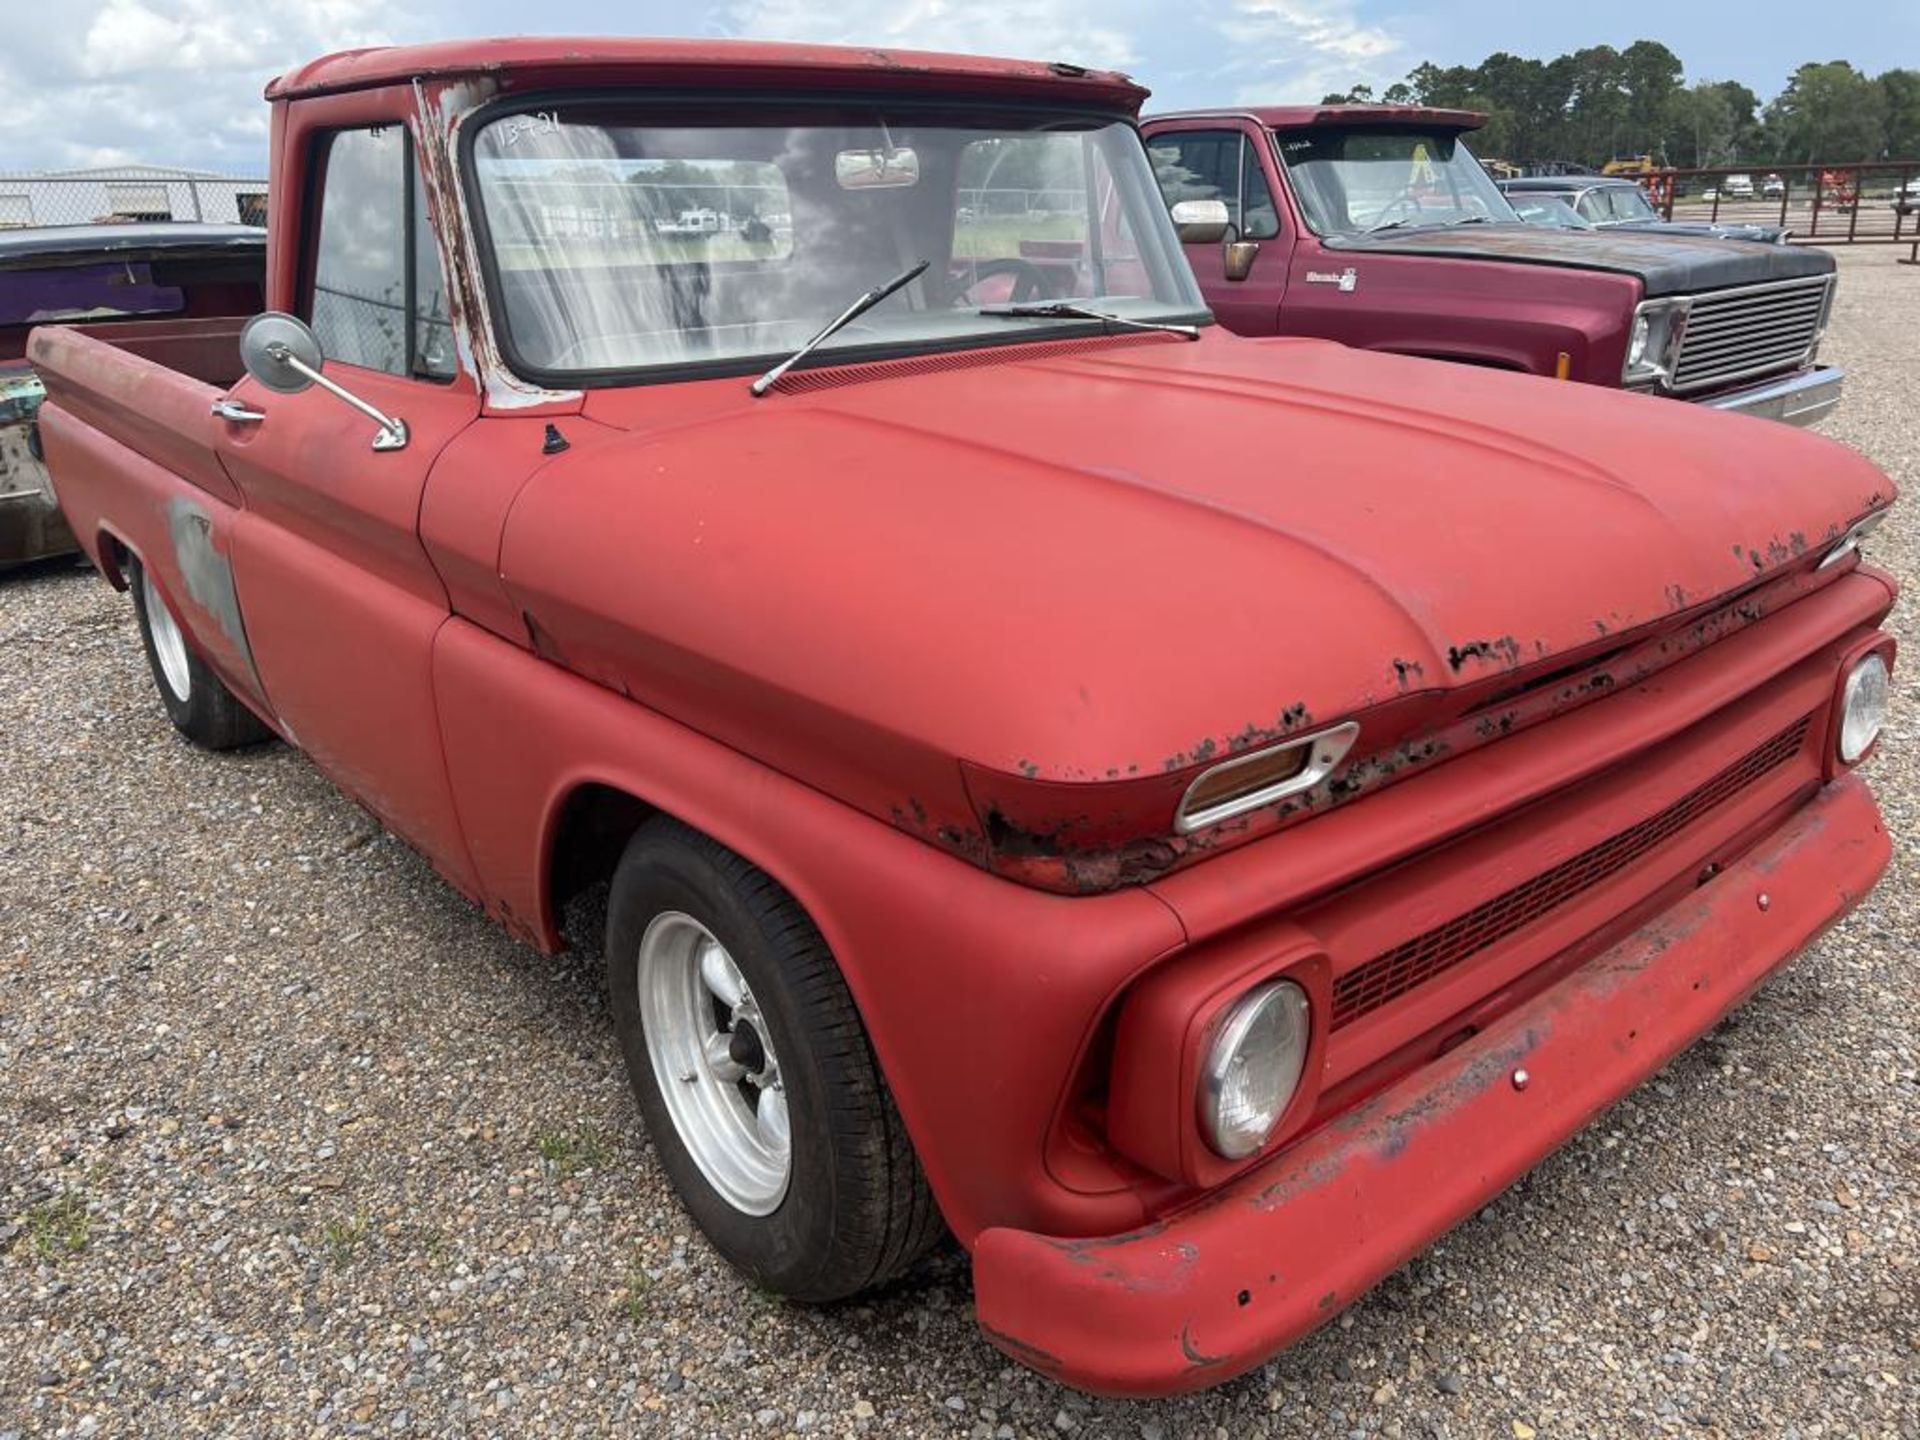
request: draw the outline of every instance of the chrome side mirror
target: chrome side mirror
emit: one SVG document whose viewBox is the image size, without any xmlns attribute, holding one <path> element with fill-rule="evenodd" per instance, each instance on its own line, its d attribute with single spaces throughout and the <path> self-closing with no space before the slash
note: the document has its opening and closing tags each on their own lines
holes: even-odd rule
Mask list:
<svg viewBox="0 0 1920 1440">
<path fill-rule="evenodd" d="M 1224 202 L 1216 199 L 1201 200 L 1185 200 L 1174 203 L 1170 208 L 1170 215 L 1181 243 L 1213 243 L 1223 239 L 1231 223 L 1230 213 Z"/>
<path fill-rule="evenodd" d="M 390 417 L 324 375 L 324 358 L 319 342 L 309 327 L 297 317 L 278 312 L 264 312 L 251 318 L 243 328 L 239 341 L 240 356 L 247 374 L 267 389 L 279 394 L 296 395 L 316 385 L 371 419 L 379 427 L 371 444 L 375 451 L 393 451 L 406 447 L 410 436 L 404 419 Z"/>
</svg>

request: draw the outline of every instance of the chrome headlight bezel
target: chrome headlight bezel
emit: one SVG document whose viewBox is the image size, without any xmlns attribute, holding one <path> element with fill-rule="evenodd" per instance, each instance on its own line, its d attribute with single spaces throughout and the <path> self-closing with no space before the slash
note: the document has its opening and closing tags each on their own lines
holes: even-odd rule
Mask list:
<svg viewBox="0 0 1920 1440">
<path fill-rule="evenodd" d="M 1258 1153 L 1270 1141 L 1298 1094 L 1312 1044 L 1312 1005 L 1306 990 L 1293 979 L 1273 978 L 1255 985 L 1226 1007 L 1210 1037 L 1200 1069 L 1196 1102 L 1201 1133 L 1210 1149 L 1227 1160 L 1239 1161 Z M 1236 1098 L 1236 1068 L 1257 1066 L 1264 1072 L 1252 1077 L 1261 1099 L 1252 1114 L 1235 1119 L 1228 1111 Z M 1266 1046 L 1266 1054 L 1253 1053 L 1253 1046 Z"/>
<path fill-rule="evenodd" d="M 1835 734 L 1835 747 L 1840 763 L 1850 766 L 1860 763 L 1872 750 L 1883 730 L 1888 717 L 1891 695 L 1890 670 L 1885 653 L 1876 649 L 1859 658 L 1849 669 L 1841 688 L 1839 716 Z"/>
<path fill-rule="evenodd" d="M 1667 297 L 1642 301 L 1635 309 L 1629 332 L 1627 350 L 1623 365 L 1622 384 L 1626 386 L 1670 385 L 1691 302 L 1689 297 Z"/>
</svg>

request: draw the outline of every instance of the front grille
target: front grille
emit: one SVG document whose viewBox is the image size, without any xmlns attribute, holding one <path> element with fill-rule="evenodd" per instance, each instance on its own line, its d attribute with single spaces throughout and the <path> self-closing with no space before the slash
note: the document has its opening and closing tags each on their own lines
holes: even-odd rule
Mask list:
<svg viewBox="0 0 1920 1440">
<path fill-rule="evenodd" d="M 1818 336 L 1833 284 L 1831 275 L 1704 293 L 1694 298 L 1688 312 L 1672 383 L 1675 391 L 1692 392 L 1802 364 Z"/>
<path fill-rule="evenodd" d="M 1333 989 L 1332 1028 L 1339 1029 L 1475 955 L 1621 871 L 1794 756 L 1802 748 L 1810 723 L 1810 716 L 1783 730 L 1661 811 L 1465 913 L 1396 946 L 1338 978 Z"/>
</svg>

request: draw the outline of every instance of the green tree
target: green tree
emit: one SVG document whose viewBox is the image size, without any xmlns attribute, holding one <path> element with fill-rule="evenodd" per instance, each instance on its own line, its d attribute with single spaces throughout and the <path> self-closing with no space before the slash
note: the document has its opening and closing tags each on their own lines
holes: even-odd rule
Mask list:
<svg viewBox="0 0 1920 1440">
<path fill-rule="evenodd" d="M 1683 167 L 1731 166 L 1759 156 L 1763 148 L 1757 114 L 1759 99 L 1748 87 L 1733 81 L 1700 81 L 1688 89 L 1676 91 L 1670 102 L 1664 136 L 1664 152 L 1669 163 Z"/>
<path fill-rule="evenodd" d="M 1625 93 L 1624 138 L 1628 152 L 1658 155 L 1665 139 L 1669 118 L 1676 96 L 1682 93 L 1683 65 L 1670 49 L 1657 41 L 1637 40 L 1619 54 L 1620 84 Z"/>
<path fill-rule="evenodd" d="M 1886 158 L 1903 160 L 1920 158 L 1920 69 L 1892 69 L 1881 74 L 1875 82 L 1881 91 L 1885 112 L 1883 149 Z"/>
<path fill-rule="evenodd" d="M 1765 124 L 1773 156 L 1778 162 L 1813 164 L 1843 162 L 1877 157 L 1885 143 L 1886 98 L 1882 88 L 1846 61 L 1801 64 L 1785 90 L 1766 106 Z"/>
</svg>

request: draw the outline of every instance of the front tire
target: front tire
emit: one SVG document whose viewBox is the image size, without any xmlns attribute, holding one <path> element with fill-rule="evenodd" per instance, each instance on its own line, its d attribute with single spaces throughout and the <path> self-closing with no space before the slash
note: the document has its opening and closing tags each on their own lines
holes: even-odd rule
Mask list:
<svg viewBox="0 0 1920 1440">
<path fill-rule="evenodd" d="M 256 744 L 271 738 L 272 732 L 222 682 L 191 648 L 165 597 L 139 558 L 130 556 L 127 575 L 144 648 L 159 696 L 174 727 L 197 745 L 216 751 Z"/>
<path fill-rule="evenodd" d="M 760 1285 L 795 1300 L 829 1302 L 897 1277 L 930 1248 L 941 1232 L 941 1219 L 845 983 L 822 937 L 795 901 L 766 874 L 707 837 L 663 816 L 645 824 L 631 839 L 616 871 L 609 903 L 606 956 L 613 1015 L 636 1098 L 666 1172 L 687 1209 L 719 1251 Z"/>
</svg>

